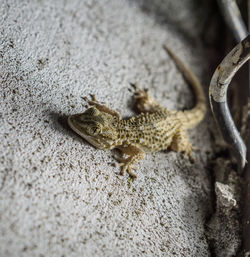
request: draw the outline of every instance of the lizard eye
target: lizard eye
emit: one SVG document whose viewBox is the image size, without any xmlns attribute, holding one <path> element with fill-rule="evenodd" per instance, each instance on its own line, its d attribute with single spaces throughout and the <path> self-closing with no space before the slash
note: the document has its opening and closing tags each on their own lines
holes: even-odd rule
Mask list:
<svg viewBox="0 0 250 257">
<path fill-rule="evenodd" d="M 94 135 L 95 135 L 99 134 L 101 130 L 100 129 L 98 126 L 92 126 L 94 127 L 89 127 L 88 131 L 89 129 L 89 134 Z"/>
</svg>

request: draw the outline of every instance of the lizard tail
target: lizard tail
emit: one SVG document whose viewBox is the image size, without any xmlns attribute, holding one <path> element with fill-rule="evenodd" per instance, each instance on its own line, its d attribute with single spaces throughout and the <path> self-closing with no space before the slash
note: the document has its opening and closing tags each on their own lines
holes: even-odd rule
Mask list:
<svg viewBox="0 0 250 257">
<path fill-rule="evenodd" d="M 204 117 L 206 113 L 206 98 L 204 94 L 204 92 L 200 83 L 198 79 L 193 73 L 165 44 L 164 48 L 175 62 L 182 73 L 183 73 L 184 77 L 191 86 L 194 92 L 196 100 L 196 104 L 192 109 L 183 111 L 178 111 L 177 113 L 177 117 L 179 117 L 182 121 L 185 128 L 190 129 L 196 126 Z"/>
</svg>

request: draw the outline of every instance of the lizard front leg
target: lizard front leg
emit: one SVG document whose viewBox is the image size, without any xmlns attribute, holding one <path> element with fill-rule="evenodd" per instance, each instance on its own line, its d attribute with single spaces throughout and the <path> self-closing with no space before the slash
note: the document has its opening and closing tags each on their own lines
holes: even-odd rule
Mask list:
<svg viewBox="0 0 250 257">
<path fill-rule="evenodd" d="M 86 97 L 84 99 L 89 105 L 94 106 L 100 111 L 108 113 L 119 118 L 120 120 L 121 118 L 120 114 L 116 111 L 108 107 L 107 105 L 99 103 L 98 100 L 97 100 L 95 95 L 92 95 L 92 100 Z"/>
<path fill-rule="evenodd" d="M 129 175 L 134 178 L 137 178 L 137 175 L 132 171 L 132 167 L 133 167 L 135 163 L 141 160 L 145 157 L 145 153 L 143 150 L 136 146 L 132 145 L 127 145 L 129 146 L 121 146 L 117 147 L 118 149 L 122 151 L 122 153 L 127 155 L 130 157 L 124 158 L 116 158 L 121 164 L 122 168 L 121 173 L 121 175 L 125 175 L 125 172 L 128 172 Z"/>
<path fill-rule="evenodd" d="M 138 82 L 133 85 L 135 89 L 134 96 L 134 98 L 136 102 L 136 106 L 139 112 L 149 112 L 151 113 L 163 110 L 168 110 L 161 105 L 151 96 L 150 97 L 149 90 L 147 89 L 142 89 L 138 86 Z"/>
</svg>

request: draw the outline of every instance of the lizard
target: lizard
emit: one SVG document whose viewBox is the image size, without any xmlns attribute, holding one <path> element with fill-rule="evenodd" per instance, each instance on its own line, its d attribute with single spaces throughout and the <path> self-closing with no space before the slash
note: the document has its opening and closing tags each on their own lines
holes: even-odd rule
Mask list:
<svg viewBox="0 0 250 257">
<path fill-rule="evenodd" d="M 164 107 L 151 97 L 148 90 L 144 89 L 140 89 L 136 82 L 134 96 L 136 102 L 136 106 L 140 113 L 127 119 L 123 119 L 119 113 L 106 105 L 98 102 L 94 95 L 92 99 L 84 98 L 90 106 L 85 112 L 68 116 L 68 123 L 72 130 L 78 134 L 92 145 L 98 149 L 106 149 L 110 150 L 115 148 L 120 150 L 124 157 L 115 157 L 121 165 L 121 176 L 127 172 L 133 178 L 137 177 L 133 170 L 135 164 L 144 158 L 146 153 L 169 149 L 178 152 L 183 152 L 185 156 L 189 156 L 192 160 L 192 155 L 193 147 L 188 137 L 187 130 L 193 128 L 202 121 L 206 113 L 206 99 L 201 85 L 198 79 L 180 59 L 164 44 L 164 48 L 174 61 L 186 80 L 191 86 L 194 92 L 196 100 L 196 104 L 192 109 L 183 111 L 175 110 L 170 110 Z"/>
</svg>

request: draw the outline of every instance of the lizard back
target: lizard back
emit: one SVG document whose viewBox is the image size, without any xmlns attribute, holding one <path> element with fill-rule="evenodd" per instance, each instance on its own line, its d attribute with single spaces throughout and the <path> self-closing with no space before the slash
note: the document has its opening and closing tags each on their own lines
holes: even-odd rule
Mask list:
<svg viewBox="0 0 250 257">
<path fill-rule="evenodd" d="M 180 128 L 181 124 L 179 118 L 170 111 L 158 111 L 160 112 L 148 113 L 142 113 L 129 119 L 124 119 L 120 121 L 118 128 L 119 137 L 123 144 L 134 144 L 142 147 L 144 151 L 149 152 L 159 151 L 168 148 L 176 131 Z"/>
</svg>

